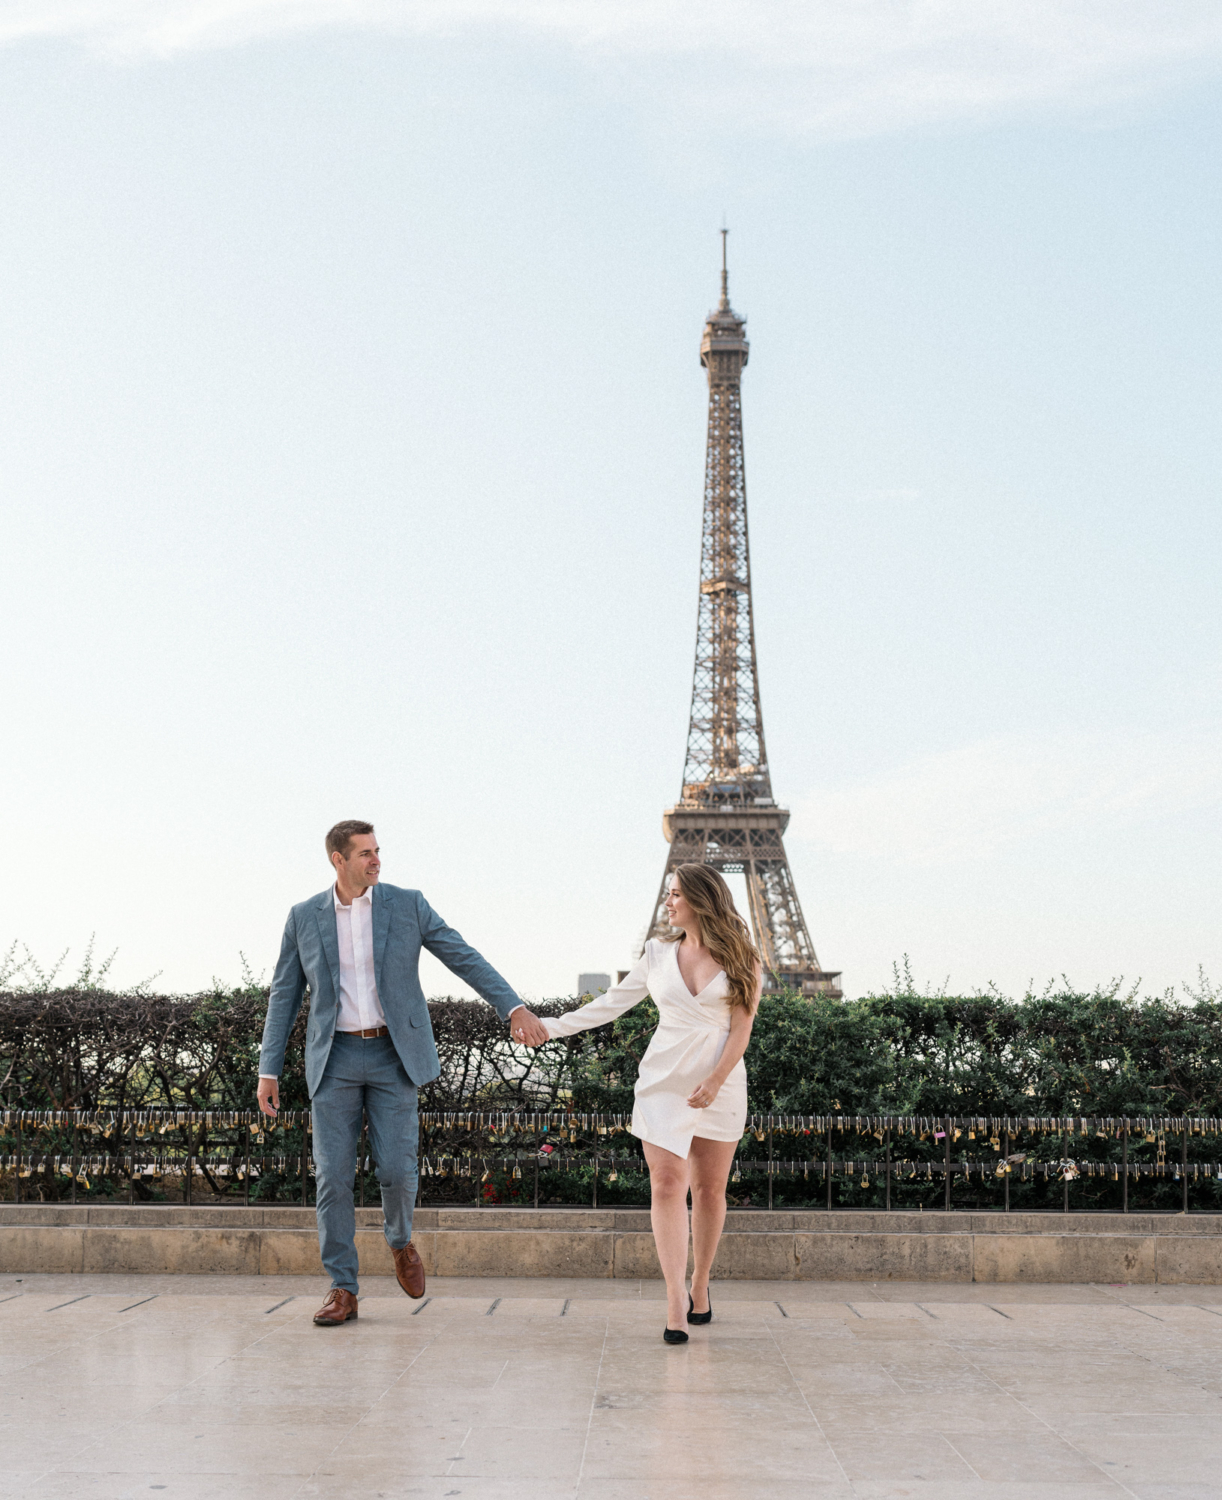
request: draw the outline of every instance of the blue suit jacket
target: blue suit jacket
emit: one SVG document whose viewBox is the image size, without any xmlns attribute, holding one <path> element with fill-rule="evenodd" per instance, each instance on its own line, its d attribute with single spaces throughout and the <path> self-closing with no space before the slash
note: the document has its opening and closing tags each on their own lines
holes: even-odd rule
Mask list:
<svg viewBox="0 0 1222 1500">
<path fill-rule="evenodd" d="M 422 946 L 478 992 L 504 1020 L 522 1002 L 501 975 L 430 907 L 421 892 L 378 883 L 372 893 L 372 942 L 377 990 L 391 1038 L 410 1079 L 419 1087 L 439 1077 L 440 1064 L 417 969 Z M 333 886 L 294 907 L 290 911 L 270 991 L 259 1064 L 260 1074 L 281 1075 L 286 1044 L 308 985 L 311 997 L 305 1052 L 307 1086 L 312 1097 L 322 1079 L 335 1030 L 340 992 L 339 952 Z"/>
</svg>

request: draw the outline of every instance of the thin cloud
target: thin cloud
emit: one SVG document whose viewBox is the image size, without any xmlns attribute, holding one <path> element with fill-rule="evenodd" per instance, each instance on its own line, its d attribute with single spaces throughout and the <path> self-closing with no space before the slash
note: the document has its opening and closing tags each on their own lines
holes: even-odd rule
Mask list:
<svg viewBox="0 0 1222 1500">
<path fill-rule="evenodd" d="M 558 41 L 595 66 L 631 62 L 621 73 L 625 86 L 652 91 L 664 79 L 667 98 L 701 98 L 706 119 L 715 100 L 713 115 L 819 134 L 870 134 L 920 123 L 985 120 L 1034 110 L 1095 109 L 1169 90 L 1215 73 L 1222 61 L 1222 10 L 1183 0 L 1024 0 L 706 0 L 372 0 L 0 0 L 0 44 L 50 36 L 70 39 L 118 58 L 138 60 L 328 29 L 435 38 L 494 32 Z"/>
<path fill-rule="evenodd" d="M 1007 848 L 1076 831 L 1109 831 L 1146 819 L 1215 805 L 1222 800 L 1222 744 L 1215 739 L 1188 741 L 1153 736 L 1110 743 L 1087 737 L 1060 739 L 993 738 L 922 759 L 861 783 L 819 792 L 796 808 L 794 833 L 833 853 L 900 864 L 928 865 L 990 857 Z"/>
</svg>

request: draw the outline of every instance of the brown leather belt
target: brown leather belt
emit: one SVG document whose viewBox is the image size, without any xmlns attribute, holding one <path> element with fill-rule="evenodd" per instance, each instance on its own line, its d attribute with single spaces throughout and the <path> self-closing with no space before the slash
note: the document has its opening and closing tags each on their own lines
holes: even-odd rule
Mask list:
<svg viewBox="0 0 1222 1500">
<path fill-rule="evenodd" d="M 355 1031 L 338 1031 L 337 1034 L 353 1036 L 368 1039 L 384 1037 L 389 1035 L 389 1029 L 386 1025 L 381 1027 Z"/>
</svg>

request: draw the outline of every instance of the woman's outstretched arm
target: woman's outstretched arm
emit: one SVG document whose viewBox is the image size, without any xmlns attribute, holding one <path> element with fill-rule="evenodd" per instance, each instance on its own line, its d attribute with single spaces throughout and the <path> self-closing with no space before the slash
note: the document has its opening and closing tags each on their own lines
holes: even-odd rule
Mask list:
<svg viewBox="0 0 1222 1500">
<path fill-rule="evenodd" d="M 647 993 L 646 977 L 648 966 L 647 955 L 643 955 L 625 979 L 585 1005 L 561 1017 L 541 1019 L 551 1038 L 567 1036 L 608 1023 L 623 1014 L 644 999 Z"/>
</svg>

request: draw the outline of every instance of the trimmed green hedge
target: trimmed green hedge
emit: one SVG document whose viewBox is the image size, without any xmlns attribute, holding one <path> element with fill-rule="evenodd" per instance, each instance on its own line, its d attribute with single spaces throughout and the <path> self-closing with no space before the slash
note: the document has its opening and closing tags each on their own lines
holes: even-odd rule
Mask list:
<svg viewBox="0 0 1222 1500">
<path fill-rule="evenodd" d="M 1207 987 L 1190 1002 L 1122 995 L 1117 989 L 1052 993 L 1015 1000 L 999 996 L 948 997 L 899 993 L 842 1001 L 786 995 L 763 1000 L 747 1058 L 751 1109 L 756 1112 L 949 1115 L 1079 1115 L 1222 1114 L 1222 1000 Z M 251 987 L 195 996 L 125 995 L 96 990 L 0 993 L 0 1103 L 9 1108 L 251 1107 L 267 991 Z M 613 1024 L 533 1052 L 510 1045 L 503 1022 L 481 1001 L 436 1000 L 429 1004 L 444 1074 L 423 1092 L 422 1106 L 442 1109 L 572 1107 L 629 1113 L 637 1067 L 657 1017 L 648 1000 Z M 285 1107 L 306 1105 L 301 1056 L 304 1022 L 300 1017 L 285 1063 Z M 537 1007 L 553 1015 L 574 1008 L 576 1000 L 556 1000 Z"/>
<path fill-rule="evenodd" d="M 1210 995 L 1184 1005 L 1167 997 L 1141 1000 L 1109 990 L 1085 994 L 1066 992 L 1023 998 L 890 995 L 843 1002 L 787 997 L 764 1001 L 747 1060 L 753 1108 L 760 1111 L 883 1113 L 926 1115 L 1129 1115 L 1222 1113 L 1222 1004 Z"/>
<path fill-rule="evenodd" d="M 762 1115 L 907 1116 L 1222 1116 L 1222 1000 L 1206 987 L 1186 1002 L 1121 994 L 1118 988 L 1023 997 L 919 995 L 908 991 L 847 1001 L 784 995 L 763 1001 L 747 1058 L 751 1111 Z M 120 995 L 96 989 L 0 993 L 0 1103 L 11 1108 L 134 1111 L 149 1108 L 248 1110 L 253 1102 L 266 991 L 253 987 L 196 996 Z M 481 1001 L 438 1000 L 429 1005 L 444 1071 L 422 1094 L 421 1107 L 433 1111 L 550 1110 L 630 1114 L 637 1068 L 657 1018 L 649 1001 L 610 1025 L 533 1051 L 511 1046 L 503 1022 Z M 742 1206 L 814 1207 L 827 1202 L 826 1178 L 812 1165 L 828 1155 L 828 1136 L 780 1129 L 745 1142 L 729 1197 Z M 1009 1180 L 1013 1208 L 1057 1208 L 1066 1200 L 1056 1174 L 1026 1175 L 1032 1162 L 1053 1163 L 1064 1153 L 1091 1167 L 1069 1190 L 1074 1207 L 1120 1207 L 1121 1185 L 1109 1175 L 1122 1150 L 1115 1131 L 1063 1139 L 1057 1127 L 1011 1140 L 1009 1149 L 1028 1153 L 1028 1166 Z M 534 1168 L 516 1175 L 493 1163 L 471 1175 L 472 1160 L 536 1150 L 525 1137 L 493 1140 L 473 1122 L 427 1131 L 421 1151 L 466 1160 L 463 1173 L 422 1179 L 422 1201 L 527 1201 L 533 1198 Z M 893 1158 L 920 1165 L 892 1176 L 892 1205 L 933 1209 L 943 1205 L 943 1182 L 925 1167 L 943 1158 L 932 1127 L 921 1136 L 892 1140 Z M 835 1131 L 831 1154 L 859 1162 L 855 1175 L 835 1173 L 831 1202 L 841 1207 L 881 1207 L 886 1199 L 876 1165 L 867 1176 L 859 1164 L 883 1155 L 882 1136 Z M 1176 1209 L 1184 1186 L 1171 1175 L 1182 1143 L 1161 1133 L 1132 1136 L 1131 1162 L 1166 1161 L 1167 1173 L 1132 1185 L 1132 1207 Z M 614 1151 L 621 1157 L 616 1181 L 605 1164 L 596 1186 L 600 1203 L 643 1201 L 647 1191 L 631 1135 L 604 1138 L 585 1130 L 571 1154 Z M 1000 1143 L 966 1134 L 953 1143 L 953 1159 L 975 1161 L 974 1175 L 952 1185 L 957 1206 L 998 1206 L 1004 1184 L 993 1176 Z M 540 1174 L 541 1202 L 590 1201 L 596 1185 L 591 1164 L 556 1158 Z M 1219 1137 L 1191 1137 L 1191 1206 L 1212 1209 L 1222 1204 L 1222 1179 L 1203 1165 L 1222 1156 Z M 259 1201 L 292 1201 L 299 1190 L 300 1131 L 289 1128 L 276 1138 L 287 1165 L 259 1181 Z M 307 1106 L 301 1060 L 304 1020 L 299 1017 L 282 1079 L 282 1101 L 288 1110 Z M 112 1171 L 87 1191 L 157 1193 Z M 69 1184 L 41 1167 L 29 1191 L 60 1198 Z M 61 1153 L 75 1147 L 45 1131 L 22 1148 Z M 194 1150 L 238 1149 L 197 1124 Z M 748 1163 L 771 1155 L 783 1167 L 772 1179 Z M 537 1008 L 556 1015 L 578 1003 L 562 999 Z M 0 1154 L 14 1150 L 13 1129 L 0 1130 Z"/>
</svg>

